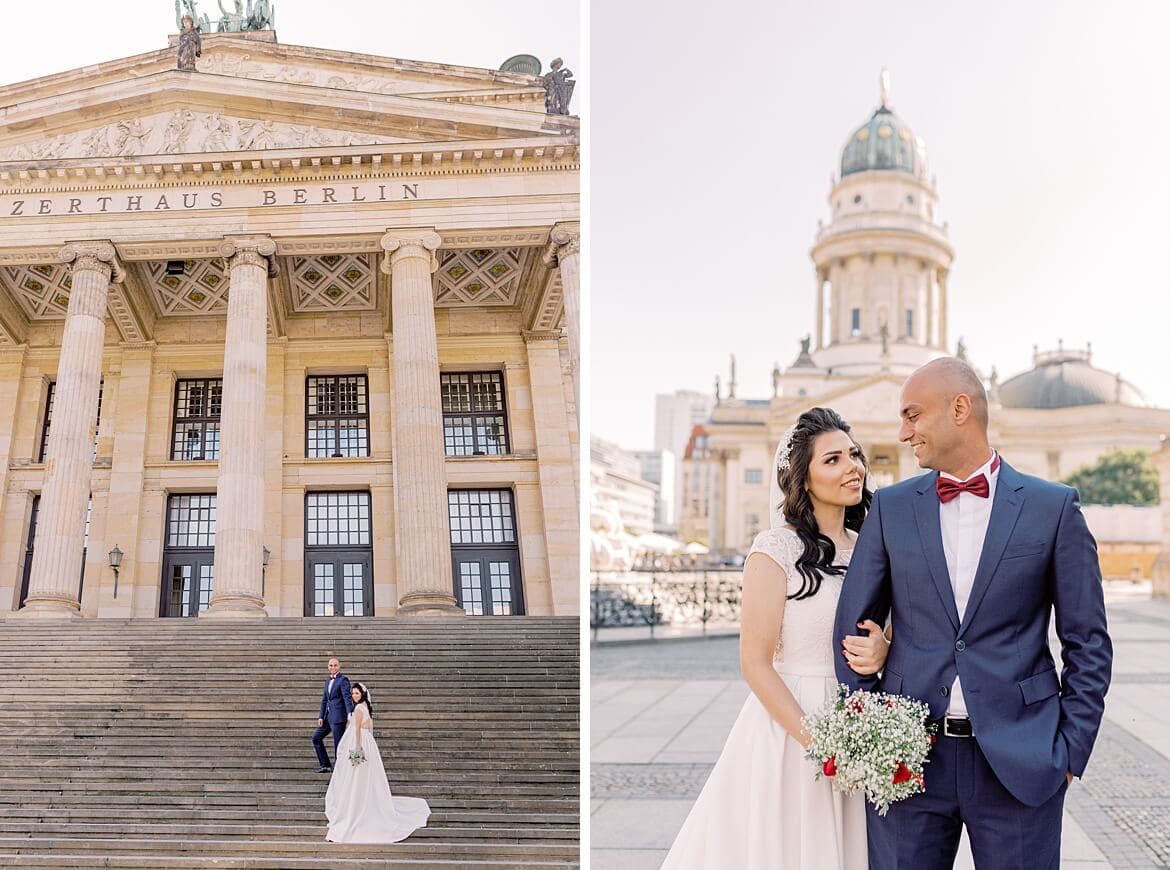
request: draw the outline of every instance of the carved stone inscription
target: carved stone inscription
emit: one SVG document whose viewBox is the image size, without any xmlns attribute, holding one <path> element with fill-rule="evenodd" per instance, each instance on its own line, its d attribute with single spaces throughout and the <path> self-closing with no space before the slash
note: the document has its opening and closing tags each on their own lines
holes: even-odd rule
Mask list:
<svg viewBox="0 0 1170 870">
<path fill-rule="evenodd" d="M 163 189 L 46 196 L 0 196 L 0 218 L 41 217 L 45 216 L 175 212 L 237 208 L 253 208 L 409 201 L 424 198 L 424 185 L 414 182 L 368 182 L 354 183 L 287 185 L 267 188 L 217 187 L 193 189 Z"/>
</svg>

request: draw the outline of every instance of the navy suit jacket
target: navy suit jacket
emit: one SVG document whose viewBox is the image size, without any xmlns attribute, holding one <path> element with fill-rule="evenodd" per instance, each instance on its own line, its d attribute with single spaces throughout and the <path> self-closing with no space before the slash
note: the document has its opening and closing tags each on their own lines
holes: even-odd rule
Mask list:
<svg viewBox="0 0 1170 870">
<path fill-rule="evenodd" d="M 1020 473 L 1002 462 L 983 548 L 963 621 L 958 616 L 942 542 L 935 471 L 876 491 L 849 565 L 836 616 L 835 643 L 848 634 L 858 634 L 857 623 L 867 618 L 883 625 L 892 608 L 893 638 L 883 676 L 860 676 L 836 655 L 837 679 L 853 688 L 877 689 L 926 701 L 934 719 L 945 715 L 954 678 L 958 673 L 975 738 L 1000 782 L 1022 803 L 1037 807 L 1057 792 L 1067 772 L 1082 775 L 1098 731 L 1111 675 L 1112 647 L 1108 633 L 1096 544 L 1085 523 L 1075 489 Z M 1063 663 L 1058 677 L 1048 642 L 1049 622 L 1053 614 Z"/>
<path fill-rule="evenodd" d="M 339 673 L 333 682 L 333 691 L 329 691 L 330 680 L 326 680 L 323 689 L 319 718 L 332 723 L 345 723 L 354 706 L 352 701 L 351 688 L 348 678 Z"/>
</svg>

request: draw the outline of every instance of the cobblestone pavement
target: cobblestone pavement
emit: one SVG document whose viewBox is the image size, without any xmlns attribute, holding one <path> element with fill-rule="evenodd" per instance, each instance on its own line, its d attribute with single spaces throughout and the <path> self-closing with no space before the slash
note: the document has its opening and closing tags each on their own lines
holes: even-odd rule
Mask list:
<svg viewBox="0 0 1170 870">
<path fill-rule="evenodd" d="M 738 638 L 717 638 L 638 644 L 602 644 L 592 647 L 593 720 L 591 781 L 594 863 L 596 870 L 639 870 L 658 866 L 692 802 L 701 789 L 746 692 L 738 673 Z M 1114 676 L 1106 714 L 1086 777 L 1068 790 L 1063 867 L 1170 868 L 1170 662 L 1170 603 L 1122 595 L 1109 602 L 1109 618 L 1115 649 Z M 639 811 L 643 805 L 654 821 L 648 822 Z"/>
</svg>

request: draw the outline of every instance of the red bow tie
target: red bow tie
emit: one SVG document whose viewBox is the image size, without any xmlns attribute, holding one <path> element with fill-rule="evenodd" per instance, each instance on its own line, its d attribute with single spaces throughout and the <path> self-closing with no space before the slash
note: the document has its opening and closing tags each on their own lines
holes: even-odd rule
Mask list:
<svg viewBox="0 0 1170 870">
<path fill-rule="evenodd" d="M 981 473 L 963 482 L 956 481 L 941 475 L 936 479 L 936 488 L 940 502 L 945 504 L 956 498 L 960 493 L 967 492 L 982 498 L 987 498 L 991 492 L 988 478 Z M 990 470 L 993 474 L 1000 464 L 998 454 L 991 464 Z"/>
</svg>

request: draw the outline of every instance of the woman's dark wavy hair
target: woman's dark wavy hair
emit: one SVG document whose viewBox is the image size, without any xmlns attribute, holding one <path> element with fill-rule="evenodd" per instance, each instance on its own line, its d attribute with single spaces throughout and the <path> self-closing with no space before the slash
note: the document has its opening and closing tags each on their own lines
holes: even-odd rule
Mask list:
<svg viewBox="0 0 1170 870">
<path fill-rule="evenodd" d="M 777 469 L 777 477 L 783 498 L 781 509 L 784 520 L 793 527 L 805 547 L 795 564 L 802 581 L 801 588 L 788 598 L 799 600 L 816 595 L 824 575 L 842 575 L 846 567 L 833 564 L 837 554 L 833 541 L 821 532 L 817 524 L 807 483 L 814 443 L 819 435 L 840 430 L 852 438 L 850 426 L 834 410 L 816 407 L 800 415 L 793 430 L 788 466 L 784 470 Z M 859 531 L 873 498 L 868 485 L 868 462 L 863 452 L 861 458 L 867 470 L 863 482 L 861 502 L 845 508 L 845 528 L 855 532 Z"/>
<path fill-rule="evenodd" d="M 351 684 L 351 689 L 357 689 L 361 694 L 361 699 L 356 703 L 365 703 L 370 717 L 373 718 L 373 713 L 372 704 L 369 699 L 368 695 L 368 691 L 364 684 L 359 682 L 355 682 Z"/>
</svg>

